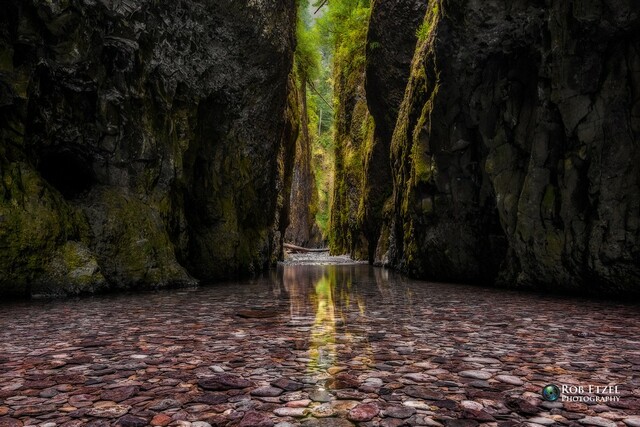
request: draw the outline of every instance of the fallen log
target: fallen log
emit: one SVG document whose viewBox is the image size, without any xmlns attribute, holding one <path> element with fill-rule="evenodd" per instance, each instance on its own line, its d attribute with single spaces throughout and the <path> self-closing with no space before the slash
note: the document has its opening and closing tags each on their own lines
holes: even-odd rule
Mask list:
<svg viewBox="0 0 640 427">
<path fill-rule="evenodd" d="M 284 243 L 283 246 L 284 248 L 294 252 L 327 252 L 330 250 L 327 248 L 306 248 L 288 243 Z"/>
</svg>

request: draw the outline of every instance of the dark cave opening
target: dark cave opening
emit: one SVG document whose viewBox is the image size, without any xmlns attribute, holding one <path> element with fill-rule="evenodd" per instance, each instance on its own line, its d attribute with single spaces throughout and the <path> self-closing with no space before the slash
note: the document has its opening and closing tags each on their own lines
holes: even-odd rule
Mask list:
<svg viewBox="0 0 640 427">
<path fill-rule="evenodd" d="M 38 169 L 44 179 L 60 192 L 67 199 L 75 199 L 89 191 L 96 184 L 96 177 L 92 167 L 92 159 L 78 150 L 66 147 L 53 147 L 45 149 L 40 153 L 38 165 Z"/>
</svg>

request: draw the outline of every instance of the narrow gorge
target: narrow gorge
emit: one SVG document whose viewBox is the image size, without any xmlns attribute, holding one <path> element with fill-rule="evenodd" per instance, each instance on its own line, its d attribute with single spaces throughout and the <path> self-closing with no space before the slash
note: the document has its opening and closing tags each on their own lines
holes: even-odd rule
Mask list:
<svg viewBox="0 0 640 427">
<path fill-rule="evenodd" d="M 640 0 L 3 0 L 0 18 L 0 427 L 640 427 Z"/>
</svg>

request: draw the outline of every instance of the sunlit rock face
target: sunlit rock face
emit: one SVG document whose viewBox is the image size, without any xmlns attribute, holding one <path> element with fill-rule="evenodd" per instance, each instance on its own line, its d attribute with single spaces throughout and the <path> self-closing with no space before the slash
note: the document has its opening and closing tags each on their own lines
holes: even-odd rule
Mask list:
<svg viewBox="0 0 640 427">
<path fill-rule="evenodd" d="M 295 9 L 293 0 L 240 1 L 224 0 L 161 2 L 146 0 L 104 1 L 81 0 L 52 2 L 8 0 L 0 11 L 0 165 L 3 185 L 0 203 L 0 293 L 81 293 L 116 287 L 151 287 L 194 283 L 194 279 L 214 279 L 265 268 L 276 245 L 274 233 L 279 177 L 278 158 L 293 152 L 280 148 L 292 134 L 285 125 L 287 86 L 294 44 Z"/>
<path fill-rule="evenodd" d="M 499 282 L 525 286 L 613 293 L 640 293 L 640 3 L 630 0 L 608 1 L 539 1 L 487 2 L 448 0 L 429 3 L 423 40 L 418 46 L 392 142 L 394 196 L 389 255 L 393 265 L 415 276 L 486 283 Z"/>
</svg>

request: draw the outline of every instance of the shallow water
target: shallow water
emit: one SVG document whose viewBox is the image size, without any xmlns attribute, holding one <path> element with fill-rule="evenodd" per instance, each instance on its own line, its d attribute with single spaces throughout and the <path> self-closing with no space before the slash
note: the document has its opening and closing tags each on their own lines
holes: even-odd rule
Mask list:
<svg viewBox="0 0 640 427">
<path fill-rule="evenodd" d="M 213 425 L 266 426 L 279 423 L 310 425 L 452 425 L 510 425 L 527 420 L 542 425 L 556 424 L 633 425 L 640 410 L 640 313 L 636 305 L 525 294 L 510 291 L 418 281 L 365 265 L 337 265 L 285 265 L 261 278 L 192 289 L 65 300 L 12 303 L 0 306 L 0 425 L 93 425 L 183 425 L 200 420 Z M 573 388 L 556 402 L 544 402 L 539 391 L 548 383 Z M 595 396 L 589 386 L 618 386 Z"/>
</svg>

